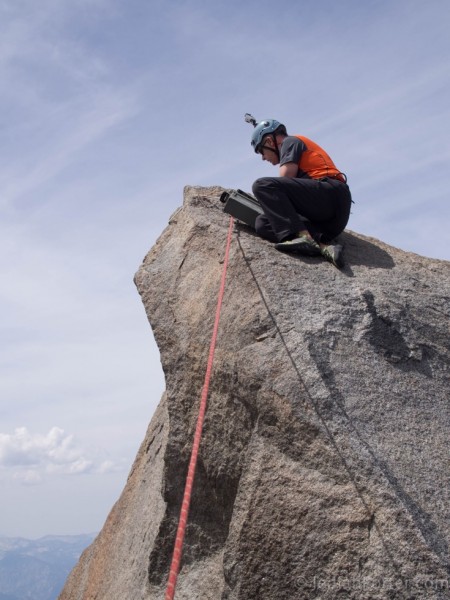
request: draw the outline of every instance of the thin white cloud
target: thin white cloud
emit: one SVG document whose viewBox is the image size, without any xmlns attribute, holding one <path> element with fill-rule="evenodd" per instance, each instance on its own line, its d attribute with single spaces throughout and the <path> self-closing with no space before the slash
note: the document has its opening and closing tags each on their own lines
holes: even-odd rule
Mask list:
<svg viewBox="0 0 450 600">
<path fill-rule="evenodd" d="M 116 83 L 107 63 L 98 53 L 93 53 L 89 47 L 71 32 L 70 19 L 74 10 L 70 2 L 56 2 L 49 0 L 38 5 L 26 1 L 27 17 L 24 10 L 16 11 L 11 3 L 6 2 L 5 18 L 0 26 L 0 74 L 2 81 L 1 104 L 3 139 L 8 140 L 9 154 L 4 157 L 0 169 L 0 205 L 6 206 L 22 195 L 34 190 L 55 177 L 78 158 L 92 143 L 140 111 L 132 84 Z M 90 23 L 113 12 L 111 2 L 85 1 Z M 79 5 L 78 22 L 82 28 L 83 14 Z"/>
<path fill-rule="evenodd" d="M 94 456 L 88 457 L 86 451 L 77 444 L 73 435 L 65 433 L 63 429 L 56 427 L 51 428 L 48 434 L 30 433 L 26 427 L 18 427 L 12 434 L 6 433 L 0 433 L 0 466 L 4 474 L 12 475 L 14 479 L 26 484 L 35 484 L 42 483 L 46 477 L 54 475 L 78 475 L 92 472 L 103 473 L 113 470 L 115 466 L 111 460 L 99 460 Z"/>
<path fill-rule="evenodd" d="M 28 150 L 29 160 L 34 165 L 25 172 L 21 169 L 16 169 L 15 173 L 0 174 L 1 202 L 9 204 L 22 195 L 31 191 L 55 177 L 76 159 L 80 157 L 80 153 L 88 146 L 103 136 L 112 128 L 135 115 L 138 109 L 132 97 L 115 90 L 110 93 L 106 92 L 92 96 L 85 105 L 75 107 L 73 103 L 69 103 L 64 111 L 60 111 L 57 121 L 51 124 L 51 129 L 47 134 L 54 139 L 49 144 L 44 131 L 36 138 L 34 150 Z M 67 131 L 67 123 L 72 124 Z"/>
</svg>

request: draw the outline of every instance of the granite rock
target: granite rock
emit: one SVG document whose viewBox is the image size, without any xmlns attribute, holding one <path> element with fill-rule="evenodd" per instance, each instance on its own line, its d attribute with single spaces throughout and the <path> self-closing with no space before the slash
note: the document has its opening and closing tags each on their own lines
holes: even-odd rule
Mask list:
<svg viewBox="0 0 450 600">
<path fill-rule="evenodd" d="M 322 259 L 282 254 L 244 225 L 235 223 L 215 361 L 177 592 L 176 600 L 390 599 L 449 598 L 450 560 L 449 367 L 450 263 L 417 256 L 347 230 L 340 238 L 345 245 L 346 267 L 340 271 Z M 183 201 L 134 278 L 159 348 L 167 387 L 141 447 L 124 490 L 95 542 L 86 550 L 68 580 L 59 600 L 156 600 L 163 599 L 212 331 L 229 219 L 219 202 L 220 188 L 187 187 Z"/>
</svg>

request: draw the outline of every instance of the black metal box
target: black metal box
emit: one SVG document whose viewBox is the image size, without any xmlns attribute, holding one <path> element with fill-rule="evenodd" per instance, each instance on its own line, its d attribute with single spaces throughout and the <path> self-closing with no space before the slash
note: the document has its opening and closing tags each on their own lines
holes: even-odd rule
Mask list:
<svg viewBox="0 0 450 600">
<path fill-rule="evenodd" d="M 221 194 L 220 201 L 224 203 L 224 211 L 239 220 L 254 228 L 257 215 L 263 214 L 263 209 L 255 198 L 251 195 L 239 189 L 226 191 Z"/>
</svg>

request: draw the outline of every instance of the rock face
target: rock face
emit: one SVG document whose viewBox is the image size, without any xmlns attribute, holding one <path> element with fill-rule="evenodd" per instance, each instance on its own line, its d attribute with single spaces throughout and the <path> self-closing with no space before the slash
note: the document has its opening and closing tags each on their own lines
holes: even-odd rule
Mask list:
<svg viewBox="0 0 450 600">
<path fill-rule="evenodd" d="M 449 372 L 450 263 L 424 258 L 350 232 L 343 233 L 347 266 L 342 272 L 320 259 L 281 254 L 243 225 L 236 223 L 207 412 L 176 595 L 176 600 L 384 599 L 449 598 L 450 559 Z M 137 457 L 123 493 L 98 536 L 70 576 L 59 600 L 158 600 L 163 598 L 192 442 L 214 318 L 228 224 L 219 201 L 220 188 L 186 188 L 183 208 L 178 210 L 136 274 L 136 282 L 157 341 L 166 378 L 166 390 Z"/>
</svg>

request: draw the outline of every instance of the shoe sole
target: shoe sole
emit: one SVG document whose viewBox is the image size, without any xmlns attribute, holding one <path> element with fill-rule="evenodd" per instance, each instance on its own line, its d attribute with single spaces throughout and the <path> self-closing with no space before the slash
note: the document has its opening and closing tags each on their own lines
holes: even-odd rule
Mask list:
<svg viewBox="0 0 450 600">
<path fill-rule="evenodd" d="M 302 242 L 296 243 L 295 242 L 288 244 L 280 243 L 275 245 L 275 249 L 286 252 L 298 252 L 304 255 L 311 256 L 318 256 L 322 253 L 319 248 L 315 248 L 309 244 L 301 243 Z"/>
</svg>

